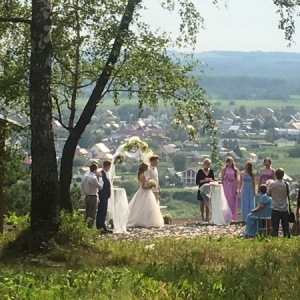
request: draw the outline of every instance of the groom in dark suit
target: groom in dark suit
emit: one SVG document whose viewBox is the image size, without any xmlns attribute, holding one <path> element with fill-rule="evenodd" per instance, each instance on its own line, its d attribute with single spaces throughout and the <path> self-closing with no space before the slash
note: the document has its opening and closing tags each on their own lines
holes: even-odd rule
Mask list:
<svg viewBox="0 0 300 300">
<path fill-rule="evenodd" d="M 111 161 L 106 160 L 103 162 L 103 166 L 101 171 L 103 183 L 103 187 L 98 193 L 99 197 L 99 201 L 97 213 L 96 224 L 97 229 L 100 229 L 102 233 L 107 233 L 111 232 L 106 228 L 105 221 L 107 212 L 108 202 L 109 197 L 110 199 L 111 193 L 111 185 L 108 177 L 108 173 L 110 169 L 111 165 Z"/>
</svg>

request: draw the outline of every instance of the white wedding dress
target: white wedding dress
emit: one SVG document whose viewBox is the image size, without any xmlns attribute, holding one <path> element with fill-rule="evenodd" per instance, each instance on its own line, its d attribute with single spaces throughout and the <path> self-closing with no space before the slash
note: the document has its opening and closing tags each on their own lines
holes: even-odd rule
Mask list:
<svg viewBox="0 0 300 300">
<path fill-rule="evenodd" d="M 159 227 L 159 228 L 164 226 L 164 221 L 158 204 L 155 196 L 151 189 L 143 189 L 141 183 L 141 186 L 135 194 L 129 204 L 129 216 L 128 220 L 127 227 Z"/>
</svg>

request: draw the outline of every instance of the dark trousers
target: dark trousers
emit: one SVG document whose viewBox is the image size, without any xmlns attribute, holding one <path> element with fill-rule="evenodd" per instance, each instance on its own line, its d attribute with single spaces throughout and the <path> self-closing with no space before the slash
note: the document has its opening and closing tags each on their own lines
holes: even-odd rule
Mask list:
<svg viewBox="0 0 300 300">
<path fill-rule="evenodd" d="M 107 213 L 108 201 L 108 199 L 106 198 L 102 198 L 98 200 L 100 201 L 98 204 L 97 216 L 96 221 L 96 227 L 99 229 L 106 229 L 105 221 Z"/>
<path fill-rule="evenodd" d="M 289 224 L 288 217 L 288 211 L 283 212 L 281 211 L 274 210 L 272 209 L 271 217 L 272 223 L 272 228 L 273 226 L 272 232 L 272 236 L 278 237 L 278 234 L 280 219 L 283 231 L 284 237 L 286 237 L 290 238 Z"/>
</svg>

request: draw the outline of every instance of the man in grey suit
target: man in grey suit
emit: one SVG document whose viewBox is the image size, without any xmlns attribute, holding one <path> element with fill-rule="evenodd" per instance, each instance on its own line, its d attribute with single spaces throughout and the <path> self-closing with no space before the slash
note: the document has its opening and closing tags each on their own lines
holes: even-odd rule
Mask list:
<svg viewBox="0 0 300 300">
<path fill-rule="evenodd" d="M 103 181 L 101 175 L 97 174 L 98 165 L 94 163 L 90 167 L 90 171 L 85 174 L 81 183 L 81 192 L 85 197 L 85 217 L 87 221 L 88 219 L 88 227 L 91 228 L 93 227 L 95 220 L 96 213 L 98 202 L 98 190 L 101 190 L 103 187 Z"/>
</svg>

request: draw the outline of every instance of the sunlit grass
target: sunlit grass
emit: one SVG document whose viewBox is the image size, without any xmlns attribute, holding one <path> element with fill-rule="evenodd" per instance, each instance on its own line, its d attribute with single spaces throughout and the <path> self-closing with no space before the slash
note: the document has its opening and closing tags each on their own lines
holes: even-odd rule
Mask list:
<svg viewBox="0 0 300 300">
<path fill-rule="evenodd" d="M 0 269 L 0 299 L 146 299 L 275 299 L 298 298 L 300 255 L 299 251 L 300 239 L 293 238 L 289 240 L 258 237 L 252 240 L 244 240 L 236 238 L 226 238 L 221 235 L 216 238 L 198 238 L 188 239 L 183 236 L 159 238 L 148 240 L 114 240 L 110 238 L 99 239 L 95 230 L 89 230 L 78 215 L 69 216 L 64 214 L 61 230 L 48 244 L 48 251 L 39 255 L 18 256 L 14 259 L 1 258 Z M 0 250 L 19 232 L 9 232 L 0 238 Z"/>
</svg>

